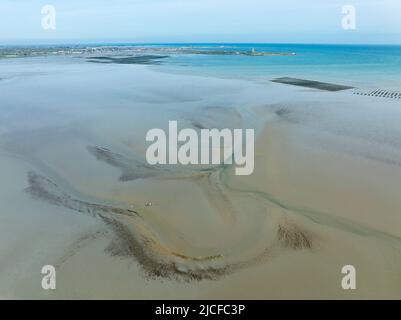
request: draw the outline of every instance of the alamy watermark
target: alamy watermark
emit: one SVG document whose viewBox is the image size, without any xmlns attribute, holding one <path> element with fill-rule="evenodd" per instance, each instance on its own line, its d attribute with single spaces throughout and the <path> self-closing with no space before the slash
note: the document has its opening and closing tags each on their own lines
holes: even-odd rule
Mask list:
<svg viewBox="0 0 401 320">
<path fill-rule="evenodd" d="M 56 290 L 56 271 L 54 266 L 50 265 L 47 265 L 43 266 L 41 271 L 42 275 L 45 275 L 42 278 L 41 285 L 44 290 Z"/>
<path fill-rule="evenodd" d="M 47 5 L 43 6 L 41 10 L 42 16 L 41 24 L 43 29 L 46 30 L 55 30 L 56 28 L 56 10 L 55 6 L 51 5 Z"/>
<path fill-rule="evenodd" d="M 56 9 L 54 5 L 47 4 L 43 6 L 41 10 L 42 15 L 42 20 L 41 25 L 44 30 L 56 30 Z M 343 17 L 342 15 L 341 25 L 344 30 L 356 30 L 356 6 L 349 4 L 342 6 L 342 11 Z"/>
<path fill-rule="evenodd" d="M 200 129 L 200 137 L 196 130 L 189 128 L 178 131 L 178 126 L 177 121 L 169 121 L 169 130 L 168 134 L 162 129 L 155 128 L 148 131 L 146 138 L 146 142 L 153 142 L 148 148 L 146 154 L 147 162 L 152 165 L 163 164 L 161 165 L 169 164 L 174 165 L 178 164 L 187 165 L 200 165 L 237 164 L 235 171 L 236 175 L 249 175 L 253 173 L 254 169 L 254 142 L 255 138 L 253 129 L 224 129 L 220 130 L 216 129 Z"/>
<path fill-rule="evenodd" d="M 352 265 L 346 265 L 342 267 L 341 273 L 345 275 L 342 279 L 341 285 L 344 290 L 355 290 L 356 288 L 356 268 Z"/>
<path fill-rule="evenodd" d="M 341 25 L 344 30 L 356 30 L 357 27 L 356 22 L 356 7 L 353 5 L 344 5 L 342 8 L 342 12 L 343 16 L 342 18 Z"/>
</svg>

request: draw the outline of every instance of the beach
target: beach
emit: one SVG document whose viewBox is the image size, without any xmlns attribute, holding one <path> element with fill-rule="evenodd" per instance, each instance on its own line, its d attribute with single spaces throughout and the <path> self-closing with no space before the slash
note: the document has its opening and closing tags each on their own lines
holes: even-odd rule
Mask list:
<svg viewBox="0 0 401 320">
<path fill-rule="evenodd" d="M 113 62 L 101 63 L 66 55 L 0 60 L 0 182 L 0 298 L 50 299 L 401 299 L 401 130 L 398 119 L 401 115 L 401 100 L 355 94 L 354 88 L 334 92 L 272 82 L 273 77 L 260 78 L 220 76 L 190 71 L 179 72 L 151 63 L 154 59 L 148 57 L 139 64 Z M 256 131 L 255 170 L 250 176 L 236 176 L 234 166 L 151 166 L 146 161 L 146 132 L 153 128 L 167 128 L 169 120 L 175 120 L 181 128 L 252 128 Z M 41 288 L 41 267 L 52 264 L 57 270 L 57 290 L 47 292 Z M 341 269 L 346 265 L 354 265 L 357 271 L 357 290 L 343 290 Z M 358 85 L 355 78 L 344 85 Z"/>
</svg>

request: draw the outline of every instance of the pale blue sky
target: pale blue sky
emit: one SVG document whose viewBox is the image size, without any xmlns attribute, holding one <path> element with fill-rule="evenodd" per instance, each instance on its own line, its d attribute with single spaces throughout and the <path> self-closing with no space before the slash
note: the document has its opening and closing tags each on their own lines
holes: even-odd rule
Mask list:
<svg viewBox="0 0 401 320">
<path fill-rule="evenodd" d="M 401 0 L 215 0 L 0 0 L 0 44 L 15 43 L 78 42 L 97 41 L 128 42 L 271 42 L 338 43 L 394 43 L 401 44 Z M 44 31 L 41 26 L 41 7 L 47 4 L 53 4 L 57 10 L 57 29 L 53 31 Z M 341 28 L 342 5 L 353 4 L 357 10 L 357 31 L 346 31 Z"/>
</svg>

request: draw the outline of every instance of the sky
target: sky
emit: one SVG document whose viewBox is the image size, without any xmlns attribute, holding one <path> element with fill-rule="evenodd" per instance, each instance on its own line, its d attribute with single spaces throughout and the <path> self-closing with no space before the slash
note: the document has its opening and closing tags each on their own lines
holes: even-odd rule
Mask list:
<svg viewBox="0 0 401 320">
<path fill-rule="evenodd" d="M 117 42 L 159 43 L 164 42 L 213 42 L 304 43 L 334 43 L 401 44 L 401 0 L 214 0 L 0 0 L 0 44 Z M 343 30 L 341 22 L 343 18 L 342 9 L 344 5 L 353 5 L 356 10 L 356 30 Z M 56 30 L 46 30 L 42 28 L 42 8 L 46 5 L 53 5 L 56 10 Z"/>
</svg>

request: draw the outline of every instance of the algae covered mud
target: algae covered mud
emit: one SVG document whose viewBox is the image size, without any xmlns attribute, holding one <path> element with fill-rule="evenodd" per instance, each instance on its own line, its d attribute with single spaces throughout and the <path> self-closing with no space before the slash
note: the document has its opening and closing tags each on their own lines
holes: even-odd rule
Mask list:
<svg viewBox="0 0 401 320">
<path fill-rule="evenodd" d="M 355 94 L 354 88 L 334 92 L 270 82 L 281 75 L 274 67 L 266 75 L 255 74 L 253 68 L 243 69 L 241 59 L 298 59 L 299 55 L 287 56 L 214 55 L 216 50 L 240 50 L 224 47 L 186 48 L 172 55 L 176 47 L 140 49 L 145 52 L 99 51 L 49 55 L 31 54 L 26 58 L 1 60 L 0 85 L 0 163 L 1 167 L 0 200 L 0 298 L 297 298 L 401 298 L 401 130 L 399 126 L 401 107 L 399 100 Z M 203 129 L 256 129 L 254 172 L 249 176 L 235 176 L 235 165 L 150 165 L 146 160 L 146 133 L 153 128 L 167 128 L 169 121 L 177 121 L 180 127 L 199 131 Z M 338 81 L 337 73 L 322 79 L 315 74 L 300 75 L 287 69 L 287 76 L 341 84 L 368 90 L 375 83 L 354 79 L 346 83 Z M 44 291 L 41 286 L 41 270 L 44 265 L 53 265 L 57 273 L 57 291 Z M 357 273 L 357 290 L 344 290 L 342 286 L 342 267 L 353 264 Z M 223 57 L 228 65 L 238 64 L 231 70 L 216 65 Z M 379 84 L 386 87 L 398 81 L 391 77 Z M 200 64 L 208 58 L 210 63 L 200 72 Z M 297 52 L 296 48 L 283 48 L 278 52 Z M 187 50 L 208 50 L 204 56 Z M 257 48 L 261 53 L 273 50 Z M 234 76 L 242 67 L 242 76 Z M 241 50 L 252 52 L 252 47 Z"/>
</svg>

